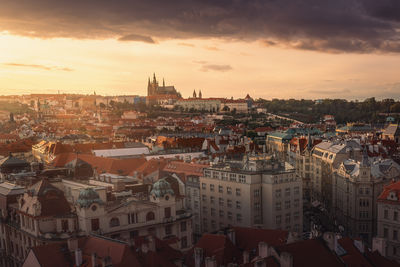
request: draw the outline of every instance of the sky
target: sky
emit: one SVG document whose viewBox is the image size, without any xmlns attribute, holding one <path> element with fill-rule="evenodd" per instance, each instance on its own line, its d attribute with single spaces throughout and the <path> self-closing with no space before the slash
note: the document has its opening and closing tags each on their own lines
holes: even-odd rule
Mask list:
<svg viewBox="0 0 400 267">
<path fill-rule="evenodd" d="M 311 99 L 330 98 L 363 99 L 370 97 L 400 99 L 400 1 L 394 0 L 210 0 L 149 0 L 145 1 L 103 0 L 68 1 L 64 0 L 0 0 L 0 95 L 39 93 L 74 93 L 111 95 L 130 94 L 146 95 L 147 79 L 155 73 L 160 82 L 164 77 L 167 85 L 173 85 L 186 97 L 192 96 L 193 90 L 201 90 L 204 97 L 225 97 L 244 98 L 247 93 L 254 98 L 282 98 Z"/>
</svg>

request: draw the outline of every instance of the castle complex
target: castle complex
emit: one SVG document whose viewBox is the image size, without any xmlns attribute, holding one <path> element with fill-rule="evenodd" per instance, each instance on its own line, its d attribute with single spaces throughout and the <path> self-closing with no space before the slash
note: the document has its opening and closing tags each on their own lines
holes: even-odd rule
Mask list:
<svg viewBox="0 0 400 267">
<path fill-rule="evenodd" d="M 178 93 L 174 86 L 165 86 L 165 82 L 163 78 L 163 81 L 162 86 L 159 86 L 159 83 L 156 78 L 155 74 L 153 74 L 153 79 L 151 82 L 149 77 L 148 82 L 147 96 L 162 95 L 174 95 L 180 97 L 180 93 Z"/>
</svg>

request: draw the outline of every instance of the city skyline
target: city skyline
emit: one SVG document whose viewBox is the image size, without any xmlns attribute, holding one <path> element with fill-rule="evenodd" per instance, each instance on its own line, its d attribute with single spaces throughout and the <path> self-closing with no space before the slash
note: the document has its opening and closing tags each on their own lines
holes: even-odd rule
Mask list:
<svg viewBox="0 0 400 267">
<path fill-rule="evenodd" d="M 188 3 L 177 1 L 167 6 L 161 1 L 140 2 L 102 1 L 68 4 L 62 0 L 50 5 L 47 1 L 21 4 L 5 0 L 0 9 L 0 47 L 2 54 L 0 61 L 0 87 L 2 95 L 38 93 L 78 93 L 89 94 L 94 91 L 103 95 L 131 94 L 146 95 L 147 78 L 154 73 L 161 79 L 165 78 L 167 83 L 173 85 L 186 97 L 191 96 L 193 90 L 202 90 L 204 97 L 226 97 L 242 98 L 248 93 L 255 98 L 282 98 L 311 99 L 330 98 L 363 99 L 373 96 L 377 98 L 400 98 L 400 84 L 398 66 L 400 62 L 398 37 L 399 19 L 396 15 L 400 5 L 390 1 L 375 2 L 371 1 L 338 1 L 334 3 L 315 1 L 270 1 L 266 2 L 252 1 L 192 1 Z"/>
</svg>

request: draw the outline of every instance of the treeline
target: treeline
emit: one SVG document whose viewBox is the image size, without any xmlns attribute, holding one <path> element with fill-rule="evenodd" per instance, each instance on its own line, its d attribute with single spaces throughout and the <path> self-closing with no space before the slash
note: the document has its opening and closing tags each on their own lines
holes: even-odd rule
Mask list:
<svg viewBox="0 0 400 267">
<path fill-rule="evenodd" d="M 280 99 L 266 100 L 261 99 L 256 101 L 268 110 L 268 112 L 283 115 L 288 115 L 292 118 L 308 123 L 318 122 L 324 117 L 322 116 L 329 114 L 335 116 L 337 123 L 342 124 L 348 122 L 382 123 L 383 123 L 387 117 L 379 115 L 381 113 L 400 113 L 400 101 L 396 101 L 393 99 L 384 99 L 380 101 L 377 100 L 373 97 L 365 99 L 364 101 L 349 101 L 342 99 L 326 99 L 314 101 L 315 100 L 297 100 L 293 99 L 285 100 Z M 400 117 L 396 115 L 392 115 L 397 121 Z"/>
</svg>

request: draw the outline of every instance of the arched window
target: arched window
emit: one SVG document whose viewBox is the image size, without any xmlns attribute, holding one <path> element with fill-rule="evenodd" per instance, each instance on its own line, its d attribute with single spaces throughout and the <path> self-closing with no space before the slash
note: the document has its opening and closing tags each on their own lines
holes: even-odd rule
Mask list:
<svg viewBox="0 0 400 267">
<path fill-rule="evenodd" d="M 119 219 L 115 217 L 111 219 L 110 222 L 110 227 L 116 227 L 120 225 Z"/>
<path fill-rule="evenodd" d="M 146 217 L 146 221 L 150 221 L 155 220 L 155 216 L 154 212 L 151 212 L 151 211 L 147 213 Z"/>
</svg>

